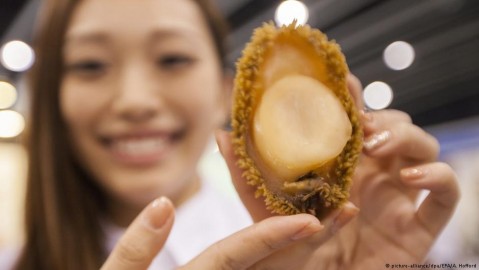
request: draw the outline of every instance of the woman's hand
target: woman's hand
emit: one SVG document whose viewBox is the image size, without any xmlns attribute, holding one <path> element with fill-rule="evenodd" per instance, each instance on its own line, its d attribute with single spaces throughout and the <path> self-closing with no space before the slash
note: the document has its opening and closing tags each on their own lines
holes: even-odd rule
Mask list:
<svg viewBox="0 0 479 270">
<path fill-rule="evenodd" d="M 448 165 L 436 161 L 440 146 L 434 138 L 412 123 L 410 117 L 403 112 L 392 110 L 361 113 L 365 136 L 364 150 L 354 177 L 350 201 L 362 209 L 356 218 L 339 230 L 326 223 L 324 230 L 330 231 L 331 240 L 327 242 L 314 242 L 314 237 L 306 244 L 307 240 L 293 246 L 306 261 L 312 249 L 316 249 L 306 265 L 300 264 L 305 269 L 381 269 L 388 263 L 421 263 L 441 231 L 452 215 L 459 198 L 459 191 L 454 172 Z M 232 151 L 230 138 L 228 133 L 220 131 L 217 135 L 217 139 L 231 173 L 234 184 L 242 200 L 255 221 L 272 216 L 264 206 L 263 198 L 255 198 L 254 194 L 255 188 L 247 185 L 235 163 L 236 159 Z M 361 86 L 357 78 L 351 75 L 348 79 L 349 87 L 358 108 L 362 109 Z M 295 261 L 294 256 L 281 257 L 276 269 L 289 269 L 284 260 Z M 347 215 L 340 215 L 335 218 L 343 221 L 343 226 L 354 216 L 353 211 L 346 211 Z M 428 190 L 429 194 L 418 207 L 418 196 L 421 190 Z"/>
<path fill-rule="evenodd" d="M 362 210 L 357 218 L 347 226 L 331 241 L 317 250 L 315 257 L 316 261 L 311 263 L 311 269 L 327 262 L 328 269 L 381 269 L 386 264 L 398 263 L 403 264 L 423 262 L 435 240 L 452 215 L 459 198 L 459 191 L 455 174 L 448 165 L 436 161 L 439 151 L 437 140 L 413 124 L 407 114 L 394 110 L 375 111 L 362 114 L 365 137 L 364 149 L 353 182 L 350 199 Z M 351 91 L 356 98 L 356 104 L 362 109 L 362 103 L 360 97 L 361 87 L 359 81 L 352 75 L 349 79 Z M 426 190 L 430 192 L 422 202 L 418 202 L 418 196 L 421 190 Z"/>
<path fill-rule="evenodd" d="M 314 237 L 315 246 L 325 242 L 331 235 L 315 217 L 305 214 L 301 214 L 293 216 L 279 216 L 267 218 L 214 244 L 186 265 L 180 269 L 245 269 L 253 267 L 271 267 L 277 262 L 281 261 L 282 251 L 290 249 L 296 243 L 313 241 L 309 238 Z M 172 226 L 174 218 L 174 207 L 167 198 L 159 198 L 145 208 L 129 227 L 112 252 L 102 268 L 104 270 L 113 269 L 117 270 L 128 269 L 147 269 L 165 243 Z M 296 252 L 299 254 L 292 257 L 301 257 L 304 264 L 305 254 Z M 310 248 L 309 255 L 314 251 Z"/>
<path fill-rule="evenodd" d="M 164 197 L 155 200 L 144 209 L 128 228 L 125 233 L 118 242 L 114 249 L 101 269 L 104 270 L 124 270 L 147 269 L 153 260 L 164 245 L 173 225 L 174 219 L 174 208 L 170 200 Z"/>
</svg>

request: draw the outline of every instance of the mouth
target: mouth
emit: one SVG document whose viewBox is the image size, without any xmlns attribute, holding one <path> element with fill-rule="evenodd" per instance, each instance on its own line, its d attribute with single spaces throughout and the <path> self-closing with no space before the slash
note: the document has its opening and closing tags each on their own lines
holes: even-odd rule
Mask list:
<svg viewBox="0 0 479 270">
<path fill-rule="evenodd" d="M 126 134 L 115 136 L 102 137 L 101 142 L 106 148 L 113 159 L 114 160 L 122 164 L 132 166 L 149 166 L 157 164 L 161 162 L 167 158 L 174 147 L 177 143 L 184 135 L 184 131 L 179 131 L 177 132 L 146 132 Z"/>
</svg>

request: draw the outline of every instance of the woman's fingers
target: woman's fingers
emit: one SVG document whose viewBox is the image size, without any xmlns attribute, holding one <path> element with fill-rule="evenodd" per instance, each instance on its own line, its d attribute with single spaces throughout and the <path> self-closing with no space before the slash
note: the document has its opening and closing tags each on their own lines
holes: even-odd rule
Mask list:
<svg viewBox="0 0 479 270">
<path fill-rule="evenodd" d="M 286 249 L 281 250 L 261 261 L 258 265 L 258 269 L 303 269 L 303 266 L 310 261 L 314 252 L 335 235 L 340 229 L 351 221 L 358 214 L 359 209 L 350 202 L 348 202 L 339 209 L 334 211 L 324 219 L 321 221 L 325 228 L 301 241 L 295 243 Z"/>
<path fill-rule="evenodd" d="M 388 128 L 393 125 L 400 123 L 407 123 L 411 124 L 412 120 L 410 116 L 406 113 L 398 110 L 388 109 L 390 110 L 384 110 L 369 112 L 362 112 L 361 117 L 364 130 L 365 137 L 366 137 L 380 130 L 384 130 Z"/>
<path fill-rule="evenodd" d="M 405 159 L 409 159 L 417 161 L 431 161 L 436 160 L 439 152 L 439 144 L 435 138 L 418 127 L 412 124 L 403 122 L 399 122 L 391 125 L 366 137 L 364 144 L 364 152 L 370 156 L 380 158 L 391 156 L 397 156 Z"/>
<path fill-rule="evenodd" d="M 165 197 L 157 199 L 147 206 L 133 222 L 119 241 L 105 263 L 102 267 L 103 270 L 112 269 L 117 270 L 128 269 L 146 269 L 164 245 L 169 234 L 174 221 L 174 208 L 171 202 Z"/>
<path fill-rule="evenodd" d="M 255 195 L 256 188 L 247 184 L 245 179 L 242 177 L 243 171 L 237 165 L 237 159 L 233 151 L 231 140 L 231 136 L 229 132 L 222 130 L 218 130 L 215 135 L 220 151 L 224 158 L 231 175 L 232 181 L 237 192 L 240 198 L 255 222 L 262 220 L 273 215 L 266 208 L 263 198 L 257 198 Z"/>
<path fill-rule="evenodd" d="M 456 177 L 452 169 L 447 164 L 438 162 L 428 164 L 401 170 L 401 178 L 406 185 L 413 188 L 429 190 L 430 192 L 426 198 L 419 207 L 415 216 L 419 221 L 432 236 L 436 237 L 447 223 L 452 215 L 460 196 L 460 193 Z"/>
<path fill-rule="evenodd" d="M 245 229 L 236 233 L 221 241 L 214 244 L 181 269 L 247 269 L 271 254 L 292 244 L 308 237 L 322 230 L 323 226 L 320 223 L 314 216 L 306 214 L 300 214 L 289 216 L 277 216 L 268 218 Z"/>
<path fill-rule="evenodd" d="M 375 157 L 385 157 L 399 154 L 401 157 L 415 160 L 426 161 L 431 161 L 436 159 L 439 151 L 439 145 L 436 139 L 418 127 L 412 124 L 412 119 L 407 113 L 396 110 L 386 110 L 367 112 L 361 110 L 361 121 L 363 125 L 365 141 L 364 145 L 365 153 Z M 348 86 L 360 110 L 363 105 L 361 95 L 361 91 L 362 87 L 360 82 L 353 74 L 348 74 Z"/>
</svg>

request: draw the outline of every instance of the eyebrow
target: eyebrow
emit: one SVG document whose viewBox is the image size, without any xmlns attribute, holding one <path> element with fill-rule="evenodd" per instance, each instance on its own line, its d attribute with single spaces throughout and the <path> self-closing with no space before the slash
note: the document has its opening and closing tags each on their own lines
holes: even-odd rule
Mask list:
<svg viewBox="0 0 479 270">
<path fill-rule="evenodd" d="M 77 44 L 82 45 L 80 44 L 96 43 L 101 44 L 110 42 L 107 34 L 103 32 L 92 32 L 90 33 L 79 33 L 67 34 L 64 41 L 64 45 L 67 46 L 70 44 Z"/>
<path fill-rule="evenodd" d="M 178 27 L 179 28 L 169 29 L 156 29 L 151 32 L 149 37 L 148 42 L 153 42 L 159 40 L 167 39 L 170 38 L 182 38 L 186 40 L 198 41 L 203 39 L 198 32 L 190 30 L 186 28 Z"/>
</svg>

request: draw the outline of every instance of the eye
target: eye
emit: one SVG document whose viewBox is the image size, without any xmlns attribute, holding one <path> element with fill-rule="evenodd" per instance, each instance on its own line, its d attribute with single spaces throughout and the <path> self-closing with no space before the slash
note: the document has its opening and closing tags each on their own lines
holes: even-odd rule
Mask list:
<svg viewBox="0 0 479 270">
<path fill-rule="evenodd" d="M 85 76 L 90 76 L 99 75 L 103 73 L 106 69 L 108 65 L 104 62 L 96 60 L 83 60 L 85 61 L 80 61 L 69 64 L 66 65 L 66 68 L 67 72 Z"/>
<path fill-rule="evenodd" d="M 195 59 L 189 56 L 177 54 L 173 54 L 171 55 L 167 55 L 163 56 L 158 59 L 158 64 L 161 68 L 169 70 L 182 68 L 190 65 L 194 63 Z"/>
</svg>

